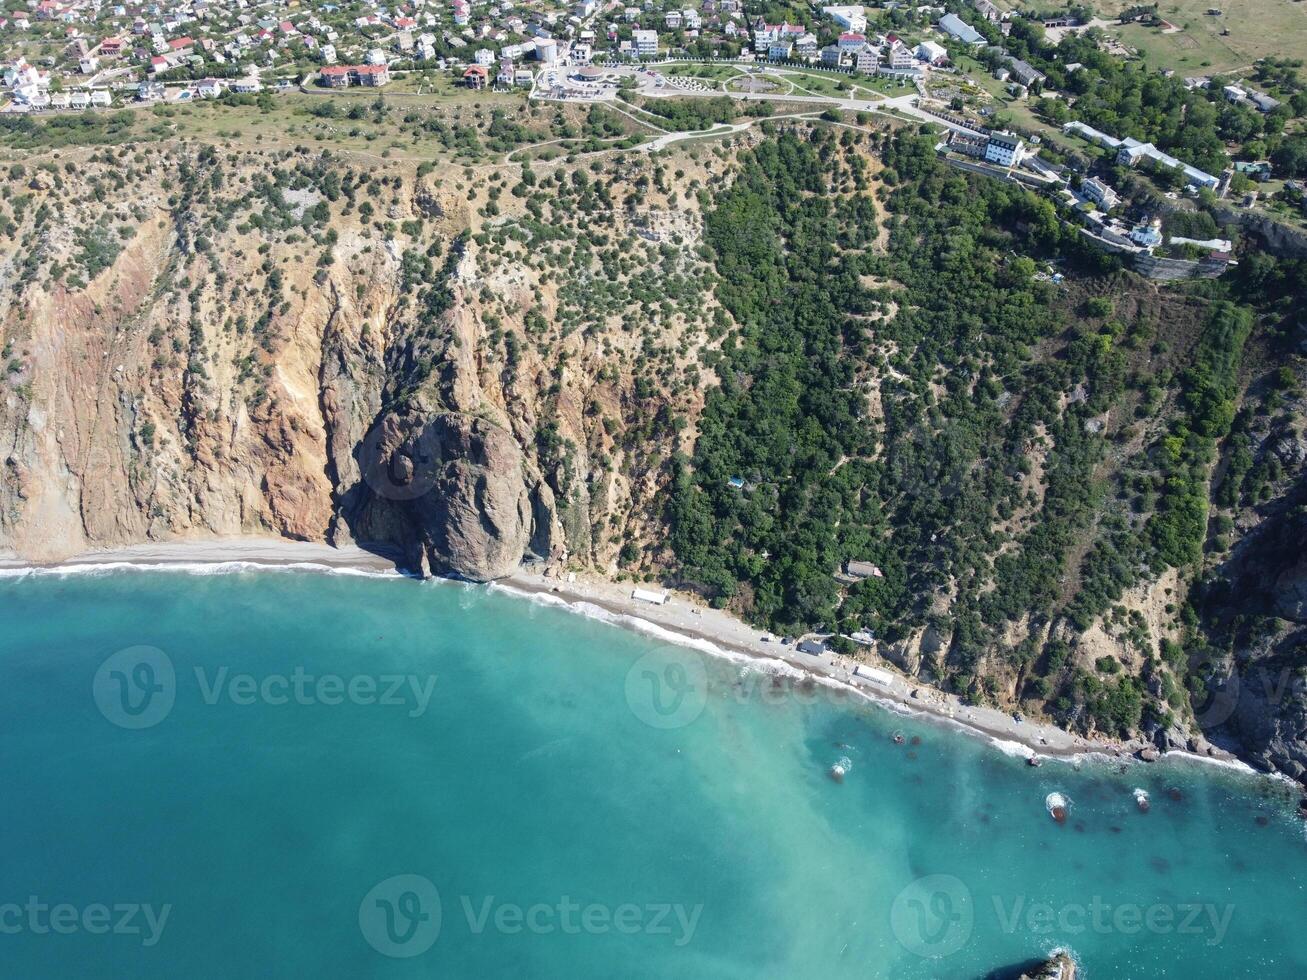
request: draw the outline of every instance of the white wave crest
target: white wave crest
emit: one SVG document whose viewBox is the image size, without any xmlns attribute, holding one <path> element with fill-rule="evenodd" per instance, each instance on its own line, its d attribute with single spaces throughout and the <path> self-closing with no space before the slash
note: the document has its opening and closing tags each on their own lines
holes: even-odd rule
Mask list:
<svg viewBox="0 0 1307 980">
<path fill-rule="evenodd" d="M 61 578 L 80 576 L 96 577 L 127 572 L 164 572 L 203 576 L 234 574 L 249 572 L 290 572 L 323 574 L 384 579 L 395 579 L 411 577 L 396 569 L 373 569 L 316 562 L 284 562 L 268 563 L 244 560 L 225 560 L 227 561 L 145 562 L 114 561 L 0 568 L 0 579 Z"/>
</svg>

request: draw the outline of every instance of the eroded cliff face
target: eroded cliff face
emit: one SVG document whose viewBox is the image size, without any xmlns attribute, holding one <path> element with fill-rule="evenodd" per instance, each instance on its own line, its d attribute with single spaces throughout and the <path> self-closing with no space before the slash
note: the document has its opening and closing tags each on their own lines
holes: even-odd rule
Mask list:
<svg viewBox="0 0 1307 980">
<path fill-rule="evenodd" d="M 1196 721 L 1209 738 L 1235 751 L 1265 771 L 1279 771 L 1307 784 L 1307 480 L 1305 476 L 1289 494 L 1269 507 L 1269 515 L 1198 588 L 1196 598 L 1211 645 L 1206 666 L 1209 694 L 1198 706 Z"/>
<path fill-rule="evenodd" d="M 561 566 L 657 577 L 689 589 L 668 546 L 669 460 L 694 448 L 704 401 L 737 323 L 719 303 L 699 205 L 730 179 L 736 144 L 654 158 L 634 153 L 576 161 L 452 169 L 297 151 L 228 152 L 186 144 L 52 154 L 0 172 L 0 551 L 45 561 L 122 543 L 256 533 L 385 549 L 416 571 L 485 580 L 507 575 L 530 555 Z M 1062 671 L 1091 675 L 1105 664 L 1142 683 L 1152 706 L 1135 733 L 1163 748 L 1209 749 L 1208 740 L 1264 766 L 1307 777 L 1303 587 L 1301 497 L 1307 454 L 1301 381 L 1276 411 L 1244 392 L 1245 425 L 1215 461 L 1214 489 L 1231 484 L 1231 498 L 1213 509 L 1198 624 L 1185 617 L 1196 567 L 1141 575 L 1108 611 L 1076 626 L 1066 617 L 1018 616 L 985 651 L 970 650 L 956 613 L 969 585 L 943 576 L 921 595 L 925 622 L 868 648 L 926 683 L 944 685 L 959 662 L 979 678 L 987 702 L 1035 713 L 1044 694 L 1022 699 L 1034 652 L 1063 657 Z M 1036 525 L 1048 486 L 1049 432 L 1041 428 L 1023 448 L 1022 498 L 993 531 L 1013 537 Z M 1163 410 L 1111 418 L 1113 448 L 1099 475 L 1105 479 L 1169 430 Z M 1155 321 L 1180 350 L 1193 342 L 1175 296 L 1123 291 L 1139 310 L 1117 308 L 1123 319 Z M 876 338 L 866 377 L 870 417 L 881 422 L 898 410 L 883 397 L 898 382 L 895 344 Z M 730 606 L 748 616 L 752 594 L 741 585 Z M 1071 559 L 1078 562 L 1100 532 L 1087 528 Z M 1140 372 L 1152 354 L 1135 346 Z M 723 387 L 750 383 L 733 373 Z M 1069 391 L 1059 409 L 1086 394 Z"/>
<path fill-rule="evenodd" d="M 592 245 L 576 234 L 586 219 L 567 168 L 558 167 L 558 214 L 502 192 L 525 179 L 521 166 L 442 176 L 399 164 L 378 167 L 306 152 L 230 153 L 168 145 L 67 154 L 9 170 L 0 217 L 13 225 L 0 246 L 0 327 L 6 372 L 0 386 L 0 549 L 33 560 L 55 560 L 94 548 L 150 540 L 258 533 L 398 550 L 412 568 L 482 580 L 508 575 L 528 554 L 607 569 L 625 542 L 640 534 L 665 452 L 682 445 L 700 394 L 678 377 L 704 345 L 703 309 L 664 310 L 656 320 L 618 308 L 595 310 L 586 290 Z M 621 288 L 658 262 L 672 273 L 702 275 L 689 214 L 676 234 L 646 235 L 647 213 L 668 203 L 651 196 L 614 210 L 612 196 L 649 185 L 649 174 L 629 165 L 625 176 L 594 184 L 604 201 L 594 220 L 629 257 L 611 278 Z M 648 430 L 636 448 L 621 436 L 655 401 L 683 421 Z M 508 240 L 487 264 L 482 246 L 488 234 Z M 500 259 L 520 244 L 521 262 Z"/>
</svg>

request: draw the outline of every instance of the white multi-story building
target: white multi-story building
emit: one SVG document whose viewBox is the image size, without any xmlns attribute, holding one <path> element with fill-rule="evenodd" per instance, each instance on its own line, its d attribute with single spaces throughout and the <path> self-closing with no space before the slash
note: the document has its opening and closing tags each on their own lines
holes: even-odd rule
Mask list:
<svg viewBox="0 0 1307 980">
<path fill-rule="evenodd" d="M 656 55 L 658 50 L 658 33 L 653 30 L 637 30 L 632 32 L 632 38 L 635 45 L 636 52 L 639 57 L 651 57 Z"/>
<path fill-rule="evenodd" d="M 1003 166 L 1008 167 L 1017 165 L 1023 157 L 1025 148 L 1024 142 L 1018 137 L 1012 134 L 995 132 L 991 134 L 985 148 L 984 160 Z"/>
<path fill-rule="evenodd" d="M 558 45 L 556 39 L 536 37 L 534 44 L 536 60 L 548 65 L 553 65 L 558 59 Z"/>
<path fill-rule="evenodd" d="M 886 57 L 886 64 L 892 69 L 898 70 L 916 67 L 916 58 L 912 50 L 896 37 L 890 37 Z"/>
<path fill-rule="evenodd" d="M 1088 199 L 1099 205 L 1103 210 L 1109 211 L 1120 203 L 1120 196 L 1110 187 L 1096 178 L 1088 178 L 1081 183 L 1081 193 Z"/>
<path fill-rule="evenodd" d="M 866 39 L 865 35 L 858 33 L 847 32 L 840 35 L 837 42 L 838 49 L 844 53 L 852 53 L 857 51 L 866 45 Z"/>
</svg>

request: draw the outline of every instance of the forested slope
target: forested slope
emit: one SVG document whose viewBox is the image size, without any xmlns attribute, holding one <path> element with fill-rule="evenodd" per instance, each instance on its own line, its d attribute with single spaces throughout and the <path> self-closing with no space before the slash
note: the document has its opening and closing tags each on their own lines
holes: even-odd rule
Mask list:
<svg viewBox="0 0 1307 980">
<path fill-rule="evenodd" d="M 1214 467 L 1233 424 L 1249 384 L 1262 391 L 1282 324 L 1267 295 L 1244 280 L 1158 289 L 1082 248 L 1045 201 L 1015 186 L 961 175 L 937 161 L 928 138 L 905 132 L 864 148 L 853 134 L 824 131 L 807 138 L 788 134 L 745 155 L 734 183 L 707 211 L 707 235 L 722 282 L 717 294 L 740 327 L 722 346 L 718 388 L 707 399 L 693 458 L 680 461 L 668 509 L 672 544 L 683 581 L 774 630 L 874 634 L 875 649 L 925 678 L 973 697 L 1048 712 L 1070 725 L 1112 734 L 1166 733 L 1181 740 L 1206 686 L 1190 672 L 1190 653 L 1211 660 L 1186 595 L 1188 583 L 1231 546 L 1227 516 L 1211 513 Z M 836 576 L 848 561 L 873 562 L 881 573 L 858 580 Z M 1037 274 L 1051 261 L 1068 274 L 1060 286 Z M 1300 378 L 1277 373 L 1278 383 L 1299 398 Z M 1301 432 L 1301 403 L 1280 401 Z M 1268 491 L 1276 496 L 1291 480 L 1282 472 Z M 1247 363 L 1250 342 L 1260 351 L 1255 371 Z M 879 202 L 867 191 L 872 182 L 885 185 Z"/>
</svg>

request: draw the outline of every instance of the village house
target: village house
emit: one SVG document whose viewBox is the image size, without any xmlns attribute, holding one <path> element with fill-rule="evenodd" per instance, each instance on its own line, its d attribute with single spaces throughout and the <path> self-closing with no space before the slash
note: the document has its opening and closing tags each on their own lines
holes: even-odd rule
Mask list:
<svg viewBox="0 0 1307 980">
<path fill-rule="evenodd" d="M 931 65 L 940 65 L 948 62 L 948 52 L 943 46 L 934 42 L 924 41 L 918 45 L 915 51 L 917 59 Z"/>
<path fill-rule="evenodd" d="M 343 88 L 355 86 L 381 87 L 389 82 L 389 71 L 386 65 L 334 65 L 322 68 L 319 73 L 320 80 L 325 86 L 333 88 Z"/>
<path fill-rule="evenodd" d="M 1010 77 L 1017 82 L 1029 88 L 1037 84 L 1042 84 L 1047 80 L 1045 75 L 1026 62 L 1015 58 L 1009 58 L 1007 62 L 1010 72 Z"/>
<path fill-rule="evenodd" d="M 849 576 L 860 580 L 873 577 L 878 578 L 883 578 L 883 572 L 877 565 L 871 562 L 858 560 L 848 560 L 845 565 L 845 574 Z"/>
</svg>

